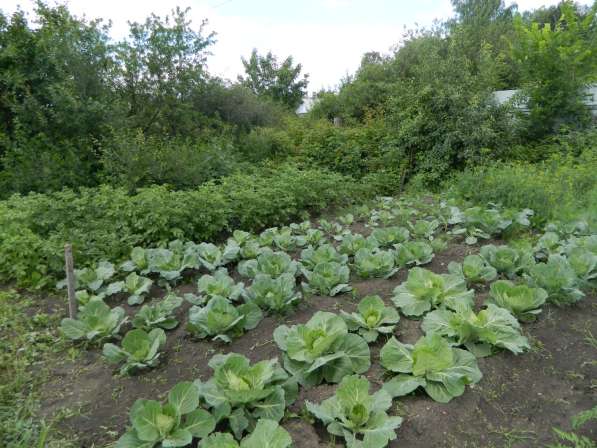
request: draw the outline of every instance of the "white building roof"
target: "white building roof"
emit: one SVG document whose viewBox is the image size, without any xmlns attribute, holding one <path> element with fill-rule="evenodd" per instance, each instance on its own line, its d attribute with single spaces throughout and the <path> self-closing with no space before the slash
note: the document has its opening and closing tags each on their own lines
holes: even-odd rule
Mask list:
<svg viewBox="0 0 597 448">
<path fill-rule="evenodd" d="M 586 87 L 586 92 L 585 103 L 589 108 L 592 111 L 593 115 L 597 116 L 597 84 Z M 497 104 L 501 105 L 511 100 L 520 90 L 499 90 L 492 93 Z M 519 104 L 515 106 L 523 111 L 527 110 L 524 104 Z"/>
</svg>

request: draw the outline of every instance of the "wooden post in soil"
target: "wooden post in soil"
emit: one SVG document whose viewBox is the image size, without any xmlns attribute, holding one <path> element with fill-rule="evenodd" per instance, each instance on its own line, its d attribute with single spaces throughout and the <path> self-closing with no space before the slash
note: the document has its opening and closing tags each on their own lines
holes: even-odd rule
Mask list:
<svg viewBox="0 0 597 448">
<path fill-rule="evenodd" d="M 69 310 L 69 317 L 75 320 L 77 313 L 77 303 L 75 295 L 75 286 L 74 263 L 72 251 L 72 246 L 70 243 L 66 243 L 64 248 L 65 252 L 65 266 L 67 287 Z"/>
</svg>

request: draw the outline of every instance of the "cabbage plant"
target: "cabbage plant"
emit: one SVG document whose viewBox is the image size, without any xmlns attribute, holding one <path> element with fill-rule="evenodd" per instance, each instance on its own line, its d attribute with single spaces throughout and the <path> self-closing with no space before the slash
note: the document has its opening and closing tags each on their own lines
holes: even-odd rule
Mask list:
<svg viewBox="0 0 597 448">
<path fill-rule="evenodd" d="M 564 222 L 559 221 L 555 222 L 550 222 L 545 226 L 545 230 L 550 232 L 554 232 L 563 238 L 575 237 L 582 235 L 587 235 L 590 231 L 589 224 L 586 220 L 582 220 L 582 219 L 573 221 L 567 220 Z"/>
<path fill-rule="evenodd" d="M 263 418 L 259 419 L 253 432 L 241 440 L 240 444 L 228 433 L 214 433 L 201 441 L 198 446 L 200 448 L 291 448 L 292 444 L 292 439 L 287 431 L 279 425 L 277 421 Z"/>
<path fill-rule="evenodd" d="M 90 268 L 76 269 L 74 270 L 75 278 L 75 288 L 88 290 L 95 294 L 98 294 L 100 290 L 109 279 L 113 277 L 115 273 L 115 269 L 113 264 L 106 261 L 100 261 L 96 268 Z M 66 278 L 55 285 L 58 290 L 66 287 Z"/>
<path fill-rule="evenodd" d="M 139 328 L 148 331 L 154 328 L 161 328 L 167 330 L 174 329 L 179 323 L 174 314 L 175 310 L 179 308 L 183 301 L 182 298 L 170 293 L 163 299 L 152 305 L 143 305 L 141 309 L 136 313 L 132 320 L 132 324 L 135 328 Z"/>
<path fill-rule="evenodd" d="M 308 283 L 302 282 L 303 289 L 309 294 L 317 294 L 330 296 L 334 296 L 338 294 L 351 291 L 352 287 L 349 284 L 350 270 L 348 266 L 340 264 L 336 262 L 324 262 L 317 264 L 311 271 L 302 267 L 301 271 Z"/>
<path fill-rule="evenodd" d="M 251 240 L 241 246 L 239 254 L 242 260 L 248 260 L 257 258 L 264 250 L 265 248 L 261 246 L 258 240 Z"/>
<path fill-rule="evenodd" d="M 293 251 L 300 247 L 304 246 L 307 242 L 303 236 L 293 234 L 292 229 L 288 228 L 283 228 L 276 233 L 273 237 L 273 244 L 279 249 L 283 251 Z"/>
<path fill-rule="evenodd" d="M 182 252 L 177 252 L 169 249 L 161 248 L 142 250 L 145 254 L 147 268 L 142 270 L 140 274 L 156 273 L 165 280 L 171 282 L 179 279 L 183 270 L 187 268 L 197 268 L 197 258 L 191 256 L 185 264 Z M 140 252 L 138 257 L 141 257 Z"/>
<path fill-rule="evenodd" d="M 109 284 L 106 289 L 106 295 L 111 295 L 119 293 L 124 293 L 128 295 L 127 302 L 130 306 L 141 304 L 143 303 L 153 284 L 152 280 L 146 277 L 139 276 L 136 272 L 131 272 L 125 279 L 124 281 L 120 281 Z"/>
<path fill-rule="evenodd" d="M 78 307 L 78 311 L 81 312 L 89 302 L 94 301 L 102 301 L 105 297 L 104 293 L 93 294 L 86 290 L 80 290 L 75 292 L 75 297 L 77 301 Z"/>
<path fill-rule="evenodd" d="M 410 238 L 410 234 L 409 230 L 403 227 L 393 226 L 394 227 L 389 227 L 374 229 L 370 236 L 377 241 L 379 247 L 386 248 L 391 248 L 393 245 L 406 242 Z"/>
<path fill-rule="evenodd" d="M 342 254 L 345 254 L 349 256 L 353 256 L 361 249 L 366 249 L 373 250 L 377 248 L 379 244 L 376 239 L 370 238 L 366 238 L 360 234 L 348 234 L 344 235 L 337 250 Z"/>
<path fill-rule="evenodd" d="M 436 333 L 447 338 L 458 345 L 463 345 L 478 357 L 487 356 L 493 353 L 493 347 L 503 348 L 515 354 L 519 354 L 530 348 L 527 338 L 522 335 L 519 321 L 506 309 L 490 304 L 486 308 L 477 313 L 472 310 L 462 310 L 455 312 L 445 309 L 434 310 L 424 317 L 421 327 L 426 334 Z"/>
<path fill-rule="evenodd" d="M 355 222 L 355 218 L 353 214 L 352 213 L 348 213 L 344 215 L 338 217 L 338 221 L 343 225 L 345 226 L 349 226 L 351 225 Z"/>
<path fill-rule="evenodd" d="M 319 222 L 319 226 L 326 234 L 331 235 L 335 235 L 340 234 L 343 230 L 343 229 L 342 225 L 336 222 L 331 222 L 325 219 L 320 219 Z"/>
<path fill-rule="evenodd" d="M 432 240 L 429 243 L 432 249 L 433 253 L 440 253 L 444 251 L 448 248 L 451 237 L 447 234 L 444 233 L 437 236 Z"/>
<path fill-rule="evenodd" d="M 535 263 L 533 256 L 531 253 L 505 246 L 484 245 L 480 250 L 480 255 L 492 266 L 496 269 L 498 273 L 503 274 L 512 279 L 516 275 L 526 271 L 532 267 Z"/>
<path fill-rule="evenodd" d="M 237 283 L 229 276 L 226 268 L 220 268 L 211 275 L 207 274 L 200 277 L 197 283 L 198 296 L 199 298 L 198 303 L 193 303 L 196 305 L 205 304 L 215 297 L 221 297 L 231 301 L 237 301 L 242 295 L 244 291 L 244 283 Z"/>
<path fill-rule="evenodd" d="M 411 234 L 416 238 L 432 240 L 435 232 L 440 224 L 438 220 L 430 220 L 418 219 L 414 224 L 410 222 L 408 224 Z"/>
<path fill-rule="evenodd" d="M 221 249 L 217 246 L 211 243 L 207 243 L 203 242 L 196 246 L 194 249 L 198 257 L 200 264 L 208 270 L 213 271 L 220 267 L 229 263 L 237 258 L 241 247 L 234 242 L 229 242 L 226 246 Z"/>
<path fill-rule="evenodd" d="M 119 268 L 126 272 L 131 272 L 135 271 L 142 275 L 146 275 L 151 273 L 155 273 L 165 280 L 171 282 L 179 279 L 183 270 L 189 268 L 199 269 L 200 265 L 199 260 L 195 249 L 196 245 L 190 242 L 184 245 L 180 240 L 170 242 L 168 248 L 155 248 L 147 249 L 140 247 L 133 248 L 131 252 L 131 259 L 123 263 Z"/>
<path fill-rule="evenodd" d="M 442 306 L 455 310 L 470 309 L 473 305 L 474 291 L 467 289 L 464 279 L 460 275 L 446 274 L 436 274 L 426 269 L 416 267 L 409 270 L 407 280 L 395 288 L 392 300 L 394 304 L 405 316 L 420 316 L 434 308 Z"/>
<path fill-rule="evenodd" d="M 568 262 L 583 286 L 590 287 L 597 286 L 597 255 L 584 247 L 573 247 L 566 254 Z"/>
<path fill-rule="evenodd" d="M 217 419 L 217 423 L 226 421 L 237 439 L 241 438 L 244 433 L 253 431 L 259 419 L 264 418 L 279 422 L 284 415 L 286 407 L 292 404 L 298 395 L 298 385 L 281 367 L 276 359 L 264 360 L 251 365 L 249 359 L 240 354 L 233 353 L 225 355 L 215 355 L 208 364 L 214 371 L 213 377 L 206 382 L 195 381 L 201 398 L 213 412 Z"/>
<path fill-rule="evenodd" d="M 240 230 L 234 230 L 232 233 L 232 237 L 229 238 L 228 241 L 231 245 L 236 245 L 242 247 L 253 239 L 253 235 L 248 232 Z"/>
<path fill-rule="evenodd" d="M 251 303 L 242 304 L 236 307 L 222 297 L 215 297 L 207 303 L 204 307 L 196 306 L 191 307 L 189 311 L 189 318 L 187 329 L 193 336 L 200 338 L 210 338 L 228 343 L 234 338 L 240 336 L 247 330 L 255 328 L 263 318 L 262 310 L 255 304 Z"/>
<path fill-rule="evenodd" d="M 364 248 L 357 251 L 354 258 L 354 270 L 360 277 L 365 279 L 372 278 L 389 278 L 399 270 L 395 266 L 393 251 L 388 251 L 378 250 L 374 251 Z"/>
<path fill-rule="evenodd" d="M 346 264 L 348 260 L 348 256 L 344 254 L 340 254 L 331 244 L 325 244 L 316 248 L 308 247 L 301 252 L 300 264 L 307 269 L 312 269 L 317 265 L 321 263 L 332 262 L 342 264 Z"/>
<path fill-rule="evenodd" d="M 154 400 L 138 399 L 133 405 L 130 411 L 131 428 L 116 443 L 115 448 L 152 448 L 157 445 L 162 448 L 169 447 L 183 447 L 191 445 L 193 438 L 201 439 L 207 437 L 215 428 L 216 423 L 214 417 L 207 411 L 199 407 L 199 392 L 196 386 L 190 382 L 181 382 L 174 386 L 168 394 L 167 402 L 163 404 Z"/>
<path fill-rule="evenodd" d="M 306 401 L 306 408 L 314 417 L 322 421 L 329 433 L 345 439 L 347 448 L 382 448 L 387 446 L 389 442 L 397 437 L 396 431 L 402 423 L 402 418 L 397 416 L 389 416 L 387 412 L 392 404 L 392 398 L 386 390 L 382 389 L 373 394 L 369 394 L 370 382 L 364 377 L 356 375 L 344 377 L 333 396 L 318 404 Z"/>
<path fill-rule="evenodd" d="M 257 274 L 251 285 L 244 292 L 244 296 L 247 302 L 253 303 L 259 306 L 263 310 L 281 313 L 285 312 L 297 304 L 301 297 L 301 294 L 295 290 L 296 282 L 294 275 L 285 273 L 275 278 L 265 274 Z"/>
<path fill-rule="evenodd" d="M 283 357 L 285 369 L 297 378 L 298 382 L 306 387 L 318 385 L 323 381 L 330 383 L 339 383 L 344 376 L 355 373 L 361 374 L 370 368 L 370 352 L 366 341 L 360 336 L 348 332 L 348 328 L 341 316 L 328 312 L 317 311 L 307 323 L 295 325 L 291 327 L 284 325 L 277 327 L 273 335 L 275 342 L 284 353 Z"/>
<path fill-rule="evenodd" d="M 134 329 L 127 332 L 121 343 L 121 347 L 111 343 L 104 344 L 103 349 L 103 355 L 107 361 L 113 364 L 122 364 L 120 371 L 120 375 L 126 375 L 134 373 L 140 370 L 157 366 L 159 362 L 160 352 L 166 342 L 166 335 L 163 329 L 159 328 L 155 328 L 148 333 L 141 329 Z"/>
<path fill-rule="evenodd" d="M 426 242 L 422 241 L 409 241 L 395 246 L 395 261 L 397 266 L 404 267 L 411 265 L 415 265 L 417 266 L 427 264 L 433 259 L 434 255 L 432 246 Z"/>
<path fill-rule="evenodd" d="M 270 275 L 272 277 L 277 277 L 285 273 L 296 275 L 298 271 L 298 264 L 291 259 L 289 255 L 283 252 L 275 252 L 270 249 L 264 249 L 260 255 L 254 260 L 245 260 L 240 262 L 238 266 L 238 271 L 240 275 L 249 278 L 254 278 L 258 273 Z"/>
<path fill-rule="evenodd" d="M 530 322 L 535 320 L 547 298 L 548 294 L 544 289 L 531 287 L 524 284 L 516 284 L 507 280 L 497 280 L 490 285 L 489 297 L 485 300 L 486 305 L 491 303 L 508 310 L 517 317 L 517 319 L 523 322 Z"/>
<path fill-rule="evenodd" d="M 548 293 L 547 301 L 559 306 L 572 304 L 577 302 L 584 297 L 584 293 L 578 289 L 578 285 L 579 281 L 574 270 L 564 256 L 558 255 L 553 255 L 544 263 L 538 263 L 531 267 L 529 271 L 528 279 L 531 285 L 542 288 Z"/>
<path fill-rule="evenodd" d="M 477 243 L 478 238 L 488 239 L 492 236 L 499 235 L 511 225 L 513 221 L 502 215 L 499 210 L 492 208 L 472 207 L 462 211 L 462 223 L 463 227 L 459 227 L 451 231 L 454 235 L 462 234 L 466 234 L 465 243 L 471 245 Z"/>
<path fill-rule="evenodd" d="M 307 233 L 308 232 L 313 229 L 310 221 L 306 220 L 307 221 L 303 221 L 300 223 L 292 223 L 288 226 L 294 233 L 298 235 Z"/>
<path fill-rule="evenodd" d="M 310 246 L 317 247 L 328 242 L 324 233 L 324 232 L 318 229 L 308 229 L 304 236 L 305 241 L 305 245 Z"/>
<path fill-rule="evenodd" d="M 371 295 L 363 298 L 359 303 L 357 307 L 357 311 L 349 314 L 341 309 L 341 314 L 345 321 L 350 331 L 357 332 L 369 343 L 376 341 L 378 337 L 379 333 L 386 334 L 392 334 L 400 318 L 398 312 L 392 307 L 388 307 L 378 295 Z"/>
<path fill-rule="evenodd" d="M 436 333 L 420 338 L 415 345 L 403 344 L 393 337 L 384 345 L 380 352 L 381 363 L 384 368 L 397 375 L 383 385 L 383 389 L 393 397 L 404 396 L 422 387 L 431 398 L 437 402 L 446 403 L 464 393 L 466 385 L 478 383 L 481 379 L 482 374 L 478 367 L 476 356 L 466 350 L 455 348 L 446 340 Z"/>
<path fill-rule="evenodd" d="M 123 308 L 117 307 L 112 309 L 101 300 L 95 300 L 89 302 L 77 315 L 76 319 L 66 318 L 61 321 L 61 330 L 66 337 L 72 340 L 85 340 L 90 342 L 94 342 L 113 337 L 117 335 L 121 327 L 128 319 Z"/>
<path fill-rule="evenodd" d="M 469 255 L 464 258 L 463 263 L 451 262 L 448 265 L 448 270 L 450 273 L 460 275 L 464 277 L 468 284 L 485 283 L 494 280 L 497 276 L 497 270 L 487 262 L 484 258 L 479 255 L 473 254 L 474 255 Z"/>
<path fill-rule="evenodd" d="M 131 250 L 130 259 L 121 264 L 120 268 L 122 271 L 129 272 L 136 271 L 144 275 L 149 273 L 149 262 L 147 250 L 141 247 L 136 246 Z"/>
<path fill-rule="evenodd" d="M 552 254 L 560 254 L 562 251 L 562 242 L 557 232 L 547 231 L 541 236 L 534 247 L 535 255 L 538 259 L 546 259 Z"/>
<path fill-rule="evenodd" d="M 277 227 L 273 227 L 271 228 L 266 229 L 262 232 L 261 232 L 258 238 L 259 243 L 263 246 L 272 247 L 274 244 L 274 239 L 275 235 L 279 232 Z"/>
</svg>

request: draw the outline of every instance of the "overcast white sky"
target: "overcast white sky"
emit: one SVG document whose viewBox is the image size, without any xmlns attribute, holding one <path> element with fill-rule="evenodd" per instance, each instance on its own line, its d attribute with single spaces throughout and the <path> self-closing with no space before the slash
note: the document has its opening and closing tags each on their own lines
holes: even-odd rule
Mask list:
<svg viewBox="0 0 597 448">
<path fill-rule="evenodd" d="M 354 72 L 359 64 L 362 54 L 368 51 L 387 52 L 391 46 L 399 42 L 405 27 L 428 26 L 436 19 L 444 20 L 453 14 L 449 0 L 192 0 L 72 0 L 65 2 L 76 16 L 110 19 L 113 23 L 112 34 L 114 38 L 124 37 L 127 32 L 127 21 L 141 21 L 151 13 L 166 15 L 174 6 L 191 7 L 191 16 L 198 25 L 204 17 L 209 20 L 208 30 L 217 32 L 217 43 L 210 49 L 213 54 L 208 60 L 209 72 L 233 80 L 242 71 L 241 56 L 248 56 L 253 47 L 264 53 L 270 50 L 281 58 L 292 54 L 310 76 L 309 90 L 314 91 L 324 87 L 334 87 L 345 74 Z M 5 13 L 14 11 L 19 4 L 27 12 L 32 9 L 32 0 L 0 0 L 0 7 Z M 519 10 L 525 10 L 558 3 L 558 0 L 518 0 Z M 590 5 L 590 0 L 579 2 Z"/>
</svg>

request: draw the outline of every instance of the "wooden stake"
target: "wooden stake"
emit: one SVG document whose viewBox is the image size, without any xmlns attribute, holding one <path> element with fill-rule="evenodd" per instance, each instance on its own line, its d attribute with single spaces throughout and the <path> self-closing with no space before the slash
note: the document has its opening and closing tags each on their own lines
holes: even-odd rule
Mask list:
<svg viewBox="0 0 597 448">
<path fill-rule="evenodd" d="M 72 250 L 72 245 L 68 242 L 65 246 L 65 269 L 66 273 L 67 287 L 69 307 L 69 317 L 75 319 L 77 314 L 77 303 L 75 295 L 75 285 L 74 264 Z"/>
</svg>

